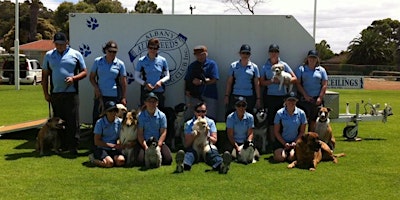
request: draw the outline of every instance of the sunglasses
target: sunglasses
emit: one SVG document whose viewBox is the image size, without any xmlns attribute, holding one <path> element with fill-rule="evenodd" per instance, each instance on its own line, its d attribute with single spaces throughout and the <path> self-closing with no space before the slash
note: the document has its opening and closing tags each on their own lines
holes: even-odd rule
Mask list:
<svg viewBox="0 0 400 200">
<path fill-rule="evenodd" d="M 251 53 L 249 52 L 242 52 L 239 54 L 247 55 L 251 55 Z"/>
<path fill-rule="evenodd" d="M 148 46 L 148 49 L 153 50 L 158 50 L 160 48 L 157 46 Z"/>
<path fill-rule="evenodd" d="M 235 105 L 237 106 L 235 107 L 244 107 L 248 106 L 244 103 L 240 103 Z"/>
<path fill-rule="evenodd" d="M 279 53 L 279 51 L 277 50 L 272 50 L 268 52 L 272 53 Z"/>
<path fill-rule="evenodd" d="M 196 110 L 196 113 L 206 113 L 206 110 Z"/>
<path fill-rule="evenodd" d="M 115 53 L 116 55 L 117 51 L 112 51 L 108 50 L 109 53 Z"/>
</svg>

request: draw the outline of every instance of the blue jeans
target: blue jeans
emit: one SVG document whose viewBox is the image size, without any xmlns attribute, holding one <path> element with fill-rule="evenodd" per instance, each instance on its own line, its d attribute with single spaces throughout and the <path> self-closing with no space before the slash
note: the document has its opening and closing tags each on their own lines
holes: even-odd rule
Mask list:
<svg viewBox="0 0 400 200">
<path fill-rule="evenodd" d="M 221 164 L 223 160 L 218 151 L 216 148 L 211 148 L 206 154 L 205 163 L 215 169 Z M 188 147 L 185 153 L 184 162 L 185 165 L 192 166 L 195 162 L 199 162 L 200 160 L 197 155 L 198 155 L 196 151 L 191 147 L 189 149 Z"/>
</svg>

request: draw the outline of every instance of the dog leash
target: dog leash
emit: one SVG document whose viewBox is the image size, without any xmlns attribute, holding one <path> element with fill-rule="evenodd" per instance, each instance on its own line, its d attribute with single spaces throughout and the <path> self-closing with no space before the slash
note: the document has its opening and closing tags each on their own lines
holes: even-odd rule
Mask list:
<svg viewBox="0 0 400 200">
<path fill-rule="evenodd" d="M 49 119 L 52 117 L 51 104 L 52 103 L 48 102 L 48 109 L 49 113 L 48 111 L 49 117 L 48 115 Z"/>
</svg>

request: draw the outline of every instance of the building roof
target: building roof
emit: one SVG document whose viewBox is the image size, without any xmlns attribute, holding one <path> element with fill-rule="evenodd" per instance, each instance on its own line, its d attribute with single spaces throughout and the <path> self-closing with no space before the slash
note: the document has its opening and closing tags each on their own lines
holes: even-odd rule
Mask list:
<svg viewBox="0 0 400 200">
<path fill-rule="evenodd" d="M 40 40 L 29 43 L 25 43 L 27 44 L 20 45 L 19 49 L 23 51 L 46 51 L 50 50 L 54 48 L 53 40 Z"/>
</svg>

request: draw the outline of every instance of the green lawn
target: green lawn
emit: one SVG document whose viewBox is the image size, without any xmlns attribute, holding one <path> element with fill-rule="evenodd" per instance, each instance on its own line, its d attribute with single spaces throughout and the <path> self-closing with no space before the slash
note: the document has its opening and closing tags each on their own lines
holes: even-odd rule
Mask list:
<svg viewBox="0 0 400 200">
<path fill-rule="evenodd" d="M 286 169 L 287 163 L 276 164 L 269 162 L 270 154 L 263 155 L 259 162 L 247 166 L 235 163 L 231 164 L 231 169 L 227 175 L 221 175 L 215 172 L 204 172 L 210 168 L 203 163 L 195 165 L 190 172 L 186 172 L 182 174 L 174 174 L 175 164 L 148 171 L 143 171 L 136 167 L 132 168 L 119 168 L 105 169 L 87 166 L 87 149 L 80 149 L 78 158 L 72 158 L 65 155 L 55 155 L 39 157 L 33 151 L 37 130 L 33 130 L 5 135 L 0 138 L 0 178 L 1 182 L 0 191 L 0 199 L 290 199 L 397 199 L 400 194 L 399 186 L 400 182 L 400 171 L 398 157 L 400 136 L 398 127 L 400 106 L 400 91 L 334 90 L 340 92 L 340 113 L 345 111 L 345 101 L 352 105 L 363 100 L 373 103 L 390 103 L 393 108 L 394 115 L 390 117 L 386 124 L 379 122 L 360 122 L 359 135 L 363 140 L 359 142 L 347 142 L 341 136 L 345 123 L 336 123 L 332 124 L 337 142 L 336 153 L 342 152 L 346 153 L 346 157 L 340 158 L 338 164 L 327 162 L 320 163 L 315 173 L 301 169 Z M 39 86 L 22 86 L 20 91 L 13 91 L 14 88 L 0 85 L 0 91 L 2 99 L 0 116 L 1 124 L 10 124 L 18 122 L 11 118 L 18 118 L 19 122 L 47 117 L 47 104 L 44 100 Z M 24 116 L 19 116 L 15 107 L 25 110 L 25 106 L 20 105 L 15 101 L 32 103 L 31 108 L 32 116 L 28 118 Z M 18 96 L 18 100 L 9 98 Z"/>
</svg>

